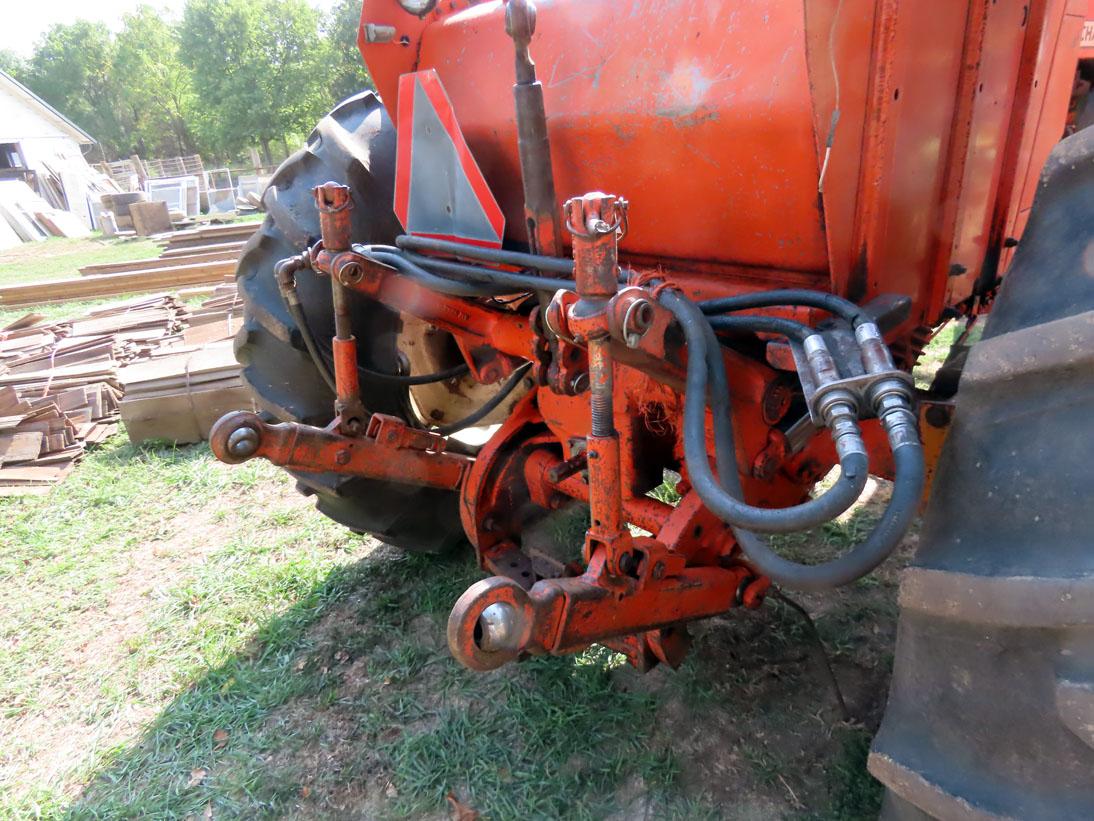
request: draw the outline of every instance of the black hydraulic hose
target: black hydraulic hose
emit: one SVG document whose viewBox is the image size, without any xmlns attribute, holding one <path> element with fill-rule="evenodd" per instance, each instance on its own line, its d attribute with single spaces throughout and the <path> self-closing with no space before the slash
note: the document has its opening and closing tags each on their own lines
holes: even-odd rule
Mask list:
<svg viewBox="0 0 1094 821">
<path fill-rule="evenodd" d="M 893 492 L 885 512 L 866 539 L 839 558 L 819 565 L 803 565 L 787 560 L 773 551 L 762 537 L 745 529 L 731 525 L 735 536 L 745 555 L 758 570 L 782 586 L 807 591 L 821 591 L 847 584 L 868 573 L 886 559 L 900 542 L 914 518 L 923 487 L 925 471 L 921 444 L 908 440 L 894 450 L 895 476 Z M 733 459 L 733 435 L 726 382 L 723 363 L 717 351 L 707 344 L 708 326 L 686 310 L 679 311 L 689 346 L 688 379 L 685 401 L 685 417 L 689 403 L 702 405 L 705 383 L 710 380 L 719 474 L 726 492 L 735 497 L 743 495 L 740 480 Z M 687 301 L 670 291 L 662 295 L 662 302 L 680 304 Z M 710 503 L 695 483 L 691 456 L 685 454 L 693 484 L 709 508 Z M 701 446 L 701 466 L 705 463 L 705 446 Z"/>
<path fill-rule="evenodd" d="M 570 259 L 473 246 L 463 243 L 409 235 L 401 235 L 395 239 L 399 248 L 417 251 L 428 251 L 493 263 L 534 269 L 546 272 L 563 274 L 572 278 L 574 270 L 574 262 Z"/>
<path fill-rule="evenodd" d="M 717 331 L 763 332 L 782 335 L 791 340 L 802 342 L 809 336 L 816 332 L 807 325 L 784 318 L 761 316 L 715 316 L 707 318 L 710 325 Z"/>
<path fill-rule="evenodd" d="M 307 351 L 321 377 L 333 393 L 337 393 L 335 379 L 321 353 L 318 347 L 300 303 L 294 295 L 290 296 L 282 290 L 283 301 L 296 326 Z"/>
<path fill-rule="evenodd" d="M 715 454 L 719 461 L 719 475 L 727 472 L 737 478 L 737 467 L 731 455 L 735 452 L 731 416 L 728 409 L 728 387 L 723 364 L 716 370 L 721 373 L 708 374 L 707 357 L 720 357 L 720 350 L 710 325 L 697 306 L 675 292 L 665 291 L 660 300 L 675 316 L 684 330 L 689 350 L 683 429 L 686 459 L 691 483 L 710 510 L 732 525 L 770 533 L 786 533 L 804 530 L 830 520 L 844 512 L 859 498 L 868 478 L 868 463 L 864 454 L 855 452 L 848 454 L 841 463 L 839 479 L 819 497 L 789 508 L 760 508 L 741 501 L 741 493 L 727 494 L 713 474 L 707 453 L 705 429 L 706 395 L 709 386 L 712 403 L 726 405 L 726 412 L 715 412 L 715 427 L 722 426 L 722 437 L 716 436 Z"/>
<path fill-rule="evenodd" d="M 403 255 L 416 265 L 437 272 L 483 280 L 492 284 L 511 286 L 512 291 L 541 291 L 574 290 L 575 281 L 558 278 L 549 278 L 492 269 L 469 264 L 434 258 L 407 251 Z"/>
<path fill-rule="evenodd" d="M 317 370 L 332 392 L 336 392 L 336 382 L 327 360 L 334 358 L 328 347 L 321 351 L 308 322 L 299 299 L 295 295 L 295 285 L 283 284 L 279 281 L 279 288 L 285 305 Z M 420 375 L 411 375 L 389 374 L 369 369 L 359 365 L 358 370 L 362 376 L 375 380 L 410 386 L 429 384 L 462 376 L 471 370 L 466 362 L 436 373 Z"/>
<path fill-rule="evenodd" d="M 453 423 L 435 428 L 436 432 L 446 436 L 475 425 L 496 409 L 514 390 L 532 366 L 533 362 L 526 362 L 515 369 L 496 394 L 473 413 Z"/>
<path fill-rule="evenodd" d="M 791 306 L 801 306 L 821 309 L 846 320 L 855 326 L 865 321 L 872 321 L 872 317 L 854 303 L 842 297 L 833 294 L 805 289 L 782 289 L 711 299 L 697 303 L 704 314 L 718 314 L 735 311 L 770 307 Z"/>
<path fill-rule="evenodd" d="M 361 375 L 373 380 L 408 386 L 415 386 L 436 383 L 463 376 L 471 370 L 466 362 L 461 364 L 434 373 L 418 375 L 410 375 L 390 374 L 372 370 L 359 366 L 358 370 Z"/>
</svg>

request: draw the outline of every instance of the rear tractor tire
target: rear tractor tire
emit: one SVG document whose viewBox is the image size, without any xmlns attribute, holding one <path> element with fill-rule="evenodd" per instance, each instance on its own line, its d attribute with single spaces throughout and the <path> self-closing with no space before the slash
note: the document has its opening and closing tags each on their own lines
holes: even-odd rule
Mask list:
<svg viewBox="0 0 1094 821">
<path fill-rule="evenodd" d="M 902 579 L 894 674 L 886 713 L 870 757 L 869 770 L 889 788 L 882 817 L 897 819 L 1094 819 L 1094 435 L 1090 432 L 1094 399 L 1094 128 L 1065 139 L 1048 159 L 1028 226 L 992 311 L 983 339 L 972 349 L 958 390 L 954 423 L 941 458 L 916 558 Z"/>
<path fill-rule="evenodd" d="M 276 419 L 323 426 L 332 420 L 334 397 L 311 359 L 279 293 L 273 272 L 276 262 L 301 252 L 320 237 L 319 224 L 311 189 L 330 180 L 350 185 L 353 196 L 353 238 L 358 242 L 391 243 L 401 230 L 392 209 L 396 142 L 394 127 L 378 98 L 369 91 L 345 100 L 317 125 L 304 148 L 287 159 L 275 173 L 263 197 L 267 218 L 245 248 L 237 272 L 237 284 L 244 303 L 244 323 L 235 340 L 236 357 L 243 366 L 243 376 L 262 409 Z M 443 552 L 462 540 L 457 493 L 335 474 L 296 474 L 300 491 L 315 496 L 318 511 L 357 532 L 370 534 L 390 544 L 414 551 Z M 399 373 L 400 363 L 397 340 L 402 328 L 400 317 L 377 303 L 361 299 L 354 307 L 354 328 L 361 367 L 386 373 Z M 309 325 L 317 340 L 330 340 L 334 329 L 329 281 L 304 270 L 297 275 L 297 287 Z M 368 409 L 410 420 L 412 415 L 407 387 L 362 378 L 362 394 Z"/>
</svg>

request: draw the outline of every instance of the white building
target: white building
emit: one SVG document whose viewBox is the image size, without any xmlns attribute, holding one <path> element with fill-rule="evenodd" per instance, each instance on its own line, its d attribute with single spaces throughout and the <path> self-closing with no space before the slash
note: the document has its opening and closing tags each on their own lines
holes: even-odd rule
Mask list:
<svg viewBox="0 0 1094 821">
<path fill-rule="evenodd" d="M 94 227 L 99 196 L 104 190 L 105 176 L 86 162 L 82 148 L 95 144 L 94 138 L 12 77 L 0 71 L 0 206 L 8 206 L 15 201 L 21 213 L 29 212 L 31 219 L 43 203 L 34 201 L 37 194 L 51 210 L 67 211 L 78 217 L 85 227 Z M 7 222 L 12 223 L 11 208 L 7 208 Z M 33 193 L 29 197 L 24 185 Z M 12 225 L 21 234 L 18 226 Z"/>
</svg>

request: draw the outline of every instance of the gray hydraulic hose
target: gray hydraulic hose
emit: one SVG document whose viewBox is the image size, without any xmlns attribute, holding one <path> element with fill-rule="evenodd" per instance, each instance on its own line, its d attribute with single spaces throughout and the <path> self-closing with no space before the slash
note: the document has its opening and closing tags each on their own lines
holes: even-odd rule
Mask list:
<svg viewBox="0 0 1094 821">
<path fill-rule="evenodd" d="M 399 248 L 417 251 L 431 251 L 499 264 L 510 265 L 573 276 L 574 264 L 572 259 L 524 253 L 469 245 L 464 243 L 410 235 L 401 235 L 396 238 L 396 244 Z"/>
<path fill-rule="evenodd" d="M 354 250 L 366 257 L 393 268 L 433 290 L 453 296 L 468 297 L 481 297 L 504 293 L 506 289 L 500 289 L 496 286 L 484 284 L 475 284 L 453 280 L 431 273 L 407 259 L 398 250 L 372 246 L 354 246 Z"/>
<path fill-rule="evenodd" d="M 850 452 L 841 460 L 839 477 L 833 486 L 816 498 L 792 507 L 775 509 L 756 507 L 741 501 L 739 489 L 736 495 L 726 493 L 711 471 L 705 437 L 706 394 L 708 386 L 718 402 L 728 392 L 723 367 L 720 381 L 708 379 L 706 360 L 712 344 L 717 345 L 712 328 L 697 306 L 676 293 L 666 290 L 660 301 L 673 313 L 684 329 L 689 349 L 689 357 L 683 426 L 685 455 L 691 483 L 709 509 L 725 521 L 733 525 L 769 533 L 788 533 L 804 530 L 830 520 L 847 510 L 860 497 L 868 478 L 868 462 L 864 453 Z M 737 477 L 737 465 L 727 454 L 735 453 L 729 412 L 715 415 L 715 424 L 729 424 L 728 446 L 715 447 L 715 456 L 725 461 L 718 471 Z"/>
<path fill-rule="evenodd" d="M 893 493 L 884 514 L 866 539 L 839 558 L 819 565 L 804 565 L 785 559 L 773 551 L 762 537 L 743 528 L 730 526 L 747 559 L 762 573 L 781 586 L 806 591 L 821 591 L 848 584 L 873 570 L 890 555 L 907 531 L 915 515 L 924 484 L 925 470 L 921 445 L 915 439 L 899 440 L 894 450 L 895 476 Z M 687 310 L 686 300 L 675 294 L 677 304 L 685 303 L 685 308 L 678 316 L 687 316 L 687 322 L 681 321 L 689 345 L 688 380 L 685 401 L 685 415 L 689 404 L 699 404 L 705 392 L 703 388 L 709 380 L 714 418 L 718 469 L 725 491 L 734 496 L 742 496 L 742 490 L 735 464 L 729 454 L 733 453 L 733 433 L 724 363 L 709 344 L 704 322 L 696 322 L 694 314 Z M 661 295 L 663 303 L 670 292 Z M 691 347 L 696 343 L 700 350 Z"/>
<path fill-rule="evenodd" d="M 543 291 L 572 290 L 576 287 L 573 280 L 550 278 L 497 270 L 469 264 L 439 259 L 405 251 L 404 257 L 419 266 L 436 272 L 468 277 L 493 284 L 509 286 L 515 291 Z"/>
</svg>

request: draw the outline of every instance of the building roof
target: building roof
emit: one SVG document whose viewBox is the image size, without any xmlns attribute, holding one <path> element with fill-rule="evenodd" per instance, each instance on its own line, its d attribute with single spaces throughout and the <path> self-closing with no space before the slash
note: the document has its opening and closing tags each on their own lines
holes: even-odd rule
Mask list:
<svg viewBox="0 0 1094 821">
<path fill-rule="evenodd" d="M 35 109 L 47 119 L 53 121 L 56 126 L 70 135 L 78 144 L 92 144 L 96 142 L 90 135 L 48 103 L 25 86 L 3 71 L 0 71 L 0 85 Z"/>
</svg>

